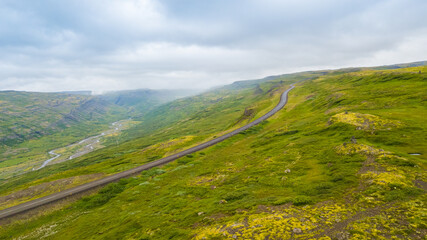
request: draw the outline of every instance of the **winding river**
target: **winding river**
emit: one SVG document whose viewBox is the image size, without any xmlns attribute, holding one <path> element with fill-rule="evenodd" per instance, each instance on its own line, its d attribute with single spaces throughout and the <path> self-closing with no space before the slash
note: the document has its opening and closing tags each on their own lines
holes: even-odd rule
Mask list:
<svg viewBox="0 0 427 240">
<path fill-rule="evenodd" d="M 81 156 L 103 147 L 101 144 L 101 139 L 109 135 L 117 133 L 124 129 L 124 121 L 129 121 L 130 119 L 126 120 L 122 120 L 112 123 L 109 130 L 105 131 L 98 135 L 92 136 L 75 143 L 69 145 L 64 147 L 52 150 L 48 152 L 52 157 L 44 161 L 40 167 L 35 167 L 31 170 L 38 170 L 50 164 L 54 164 L 53 161 L 57 159 L 59 160 L 54 162 L 57 163 L 73 159 Z M 64 152 L 61 154 L 56 152 Z"/>
</svg>

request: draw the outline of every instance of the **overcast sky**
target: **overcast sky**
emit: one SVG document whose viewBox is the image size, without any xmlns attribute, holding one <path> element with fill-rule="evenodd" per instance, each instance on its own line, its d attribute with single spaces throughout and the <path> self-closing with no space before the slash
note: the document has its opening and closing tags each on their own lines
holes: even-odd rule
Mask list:
<svg viewBox="0 0 427 240">
<path fill-rule="evenodd" d="M 230 83 L 237 80 L 261 78 L 265 76 L 307 70 L 356 66 L 370 66 L 427 60 L 427 0 L 240 0 L 43 0 L 0 0 L 0 89 L 38 91 L 89 90 L 99 91 L 142 88 L 205 88 Z"/>
</svg>

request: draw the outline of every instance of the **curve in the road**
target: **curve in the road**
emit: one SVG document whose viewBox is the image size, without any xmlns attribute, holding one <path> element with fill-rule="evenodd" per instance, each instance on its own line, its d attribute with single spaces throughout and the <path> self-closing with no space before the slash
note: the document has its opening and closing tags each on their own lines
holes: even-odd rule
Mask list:
<svg viewBox="0 0 427 240">
<path fill-rule="evenodd" d="M 270 117 L 276 113 L 286 105 L 288 98 L 288 94 L 294 87 L 293 83 L 290 88 L 285 91 L 281 96 L 280 102 L 274 108 L 264 115 L 250 123 L 231 132 L 224 135 L 183 151 L 161 159 L 145 164 L 129 170 L 125 171 L 97 180 L 72 188 L 40 198 L 5 209 L 0 211 L 0 220 L 38 207 L 47 204 L 57 201 L 76 194 L 84 192 L 89 190 L 133 175 L 145 170 L 168 163 L 186 155 L 196 152 L 218 143 L 237 134 L 250 128 L 251 127 L 256 125 Z"/>
</svg>

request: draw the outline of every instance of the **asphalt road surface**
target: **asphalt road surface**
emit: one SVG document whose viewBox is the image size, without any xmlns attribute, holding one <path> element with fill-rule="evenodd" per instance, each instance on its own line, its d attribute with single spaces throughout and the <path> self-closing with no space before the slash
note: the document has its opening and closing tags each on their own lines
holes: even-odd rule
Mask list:
<svg viewBox="0 0 427 240">
<path fill-rule="evenodd" d="M 261 117 L 248 124 L 222 136 L 175 154 L 149 163 L 137 167 L 126 171 L 122 172 L 72 188 L 37 199 L 14 206 L 0 211 L 0 220 L 38 207 L 44 205 L 63 199 L 72 195 L 78 194 L 103 185 L 137 174 L 145 170 L 168 163 L 184 156 L 198 151 L 207 148 L 250 128 L 269 118 L 280 110 L 286 105 L 288 97 L 288 93 L 294 88 L 293 83 L 290 88 L 285 91 L 281 96 L 280 102 L 270 111 Z"/>
</svg>

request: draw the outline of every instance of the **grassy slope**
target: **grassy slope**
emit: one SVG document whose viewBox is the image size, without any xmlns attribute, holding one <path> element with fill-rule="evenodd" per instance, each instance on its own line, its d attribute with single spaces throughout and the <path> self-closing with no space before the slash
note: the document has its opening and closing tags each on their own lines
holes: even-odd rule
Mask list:
<svg viewBox="0 0 427 240">
<path fill-rule="evenodd" d="M 128 141 L 122 144 L 91 153 L 82 157 L 63 163 L 45 167 L 45 168 L 12 178 L 0 184 L 0 193 L 4 195 L 33 186 L 48 182 L 71 177 L 96 173 L 111 174 L 116 173 L 175 152 L 179 150 L 193 145 L 222 133 L 223 131 L 238 127 L 272 108 L 278 101 L 280 94 L 289 84 L 277 80 L 261 84 L 262 92 L 256 92 L 258 84 L 236 84 L 229 87 L 220 89 L 197 96 L 178 100 L 160 107 L 153 112 L 140 119 L 143 123 L 118 137 L 118 142 L 122 142 L 128 139 L 132 139 L 137 133 L 140 138 Z M 153 144 L 170 141 L 175 138 L 179 138 L 172 145 L 172 149 L 147 149 L 141 152 L 141 150 Z M 285 80 L 296 81 L 305 78 L 311 78 L 313 74 L 308 73 L 288 76 Z M 245 107 L 254 111 L 252 115 L 242 117 Z M 33 198 L 42 196 L 48 193 L 42 193 L 38 195 L 34 195 Z M 110 143 L 116 143 L 116 139 L 111 138 Z M 202 113 L 205 118 L 199 118 Z"/>
<path fill-rule="evenodd" d="M 30 221 L 18 222 L 0 230 L 0 237 L 23 236 L 36 239 L 45 236 L 64 239 L 89 238 L 99 239 L 112 238 L 156 239 L 179 238 L 242 238 L 257 237 L 305 238 L 327 235 L 331 237 L 408 238 L 422 238 L 426 234 L 425 218 L 425 191 L 419 188 L 426 183 L 426 117 L 427 67 L 405 69 L 351 72 L 333 72 L 315 79 L 302 82 L 291 92 L 289 102 L 285 109 L 264 123 L 215 146 L 162 167 L 145 172 L 138 177 L 107 186 L 99 194 L 86 198 L 63 209 Z M 85 159 L 86 163 L 117 153 L 107 160 L 77 169 L 64 163 L 62 169 L 71 169 L 40 181 L 51 180 L 66 176 L 101 171 L 108 173 L 140 163 L 192 144 L 215 133 L 231 127 L 243 112 L 228 116 L 226 123 L 205 120 L 216 119 L 219 109 L 226 113 L 233 104 L 217 104 L 202 119 L 192 120 L 196 114 L 181 120 L 165 132 L 163 127 L 173 122 L 166 119 L 164 125 L 160 122 L 155 132 L 138 132 L 149 137 L 145 140 L 133 140 L 124 145 L 94 154 Z M 259 106 L 258 115 L 269 105 L 265 99 L 263 104 L 252 103 L 245 106 Z M 131 151 L 161 141 L 155 146 L 136 151 Z M 34 183 L 30 178 L 20 180 L 26 185 Z M 356 119 L 339 118 L 346 110 L 347 115 Z M 353 135 L 358 143 L 349 142 Z M 168 135 L 178 140 L 167 141 Z M 201 126 L 209 130 L 199 132 Z M 422 153 L 415 157 L 408 153 Z M 179 101 L 169 106 L 180 106 Z M 196 107 L 193 112 L 201 112 Z"/>
</svg>

